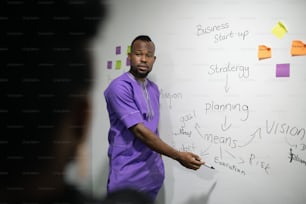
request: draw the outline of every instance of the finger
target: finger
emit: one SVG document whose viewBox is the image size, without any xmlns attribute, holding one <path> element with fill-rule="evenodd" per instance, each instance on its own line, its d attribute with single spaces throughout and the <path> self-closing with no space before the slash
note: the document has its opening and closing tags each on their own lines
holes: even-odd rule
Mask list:
<svg viewBox="0 0 306 204">
<path fill-rule="evenodd" d="M 200 157 L 196 158 L 194 158 L 193 163 L 195 165 L 200 166 L 204 164 L 205 162 L 202 161 Z"/>
</svg>

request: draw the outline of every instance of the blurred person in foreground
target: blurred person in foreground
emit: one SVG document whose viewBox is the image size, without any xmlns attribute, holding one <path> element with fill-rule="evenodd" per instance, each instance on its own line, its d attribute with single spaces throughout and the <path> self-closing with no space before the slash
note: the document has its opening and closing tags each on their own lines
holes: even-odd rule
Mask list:
<svg viewBox="0 0 306 204">
<path fill-rule="evenodd" d="M 0 95 L 0 125 L 1 129 L 0 146 L 0 203 L 94 203 L 93 199 L 82 194 L 74 187 L 65 182 L 65 167 L 71 160 L 75 159 L 78 148 L 86 139 L 86 130 L 90 117 L 90 104 L 89 97 L 92 80 L 92 69 L 89 44 L 97 32 L 99 26 L 103 21 L 107 10 L 101 0 L 77 1 L 61 0 L 39 1 L 27 0 L 21 1 L 2 1 L 0 7 L 0 22 L 1 28 L 0 35 Z"/>
</svg>

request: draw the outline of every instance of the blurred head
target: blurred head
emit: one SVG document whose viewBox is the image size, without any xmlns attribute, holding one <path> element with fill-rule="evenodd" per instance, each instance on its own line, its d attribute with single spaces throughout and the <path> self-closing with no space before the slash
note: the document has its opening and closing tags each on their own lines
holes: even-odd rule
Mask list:
<svg viewBox="0 0 306 204">
<path fill-rule="evenodd" d="M 136 37 L 132 42 L 131 47 L 131 51 L 128 56 L 131 64 L 130 71 L 135 77 L 135 78 L 140 80 L 144 80 L 150 72 L 151 72 L 156 58 L 155 53 L 155 46 L 150 37 L 145 35 L 143 35 Z"/>
<path fill-rule="evenodd" d="M 143 192 L 138 191 L 134 189 L 122 189 L 118 190 L 108 194 L 106 198 L 104 200 L 103 204 L 146 204 L 152 204 L 154 203 L 149 196 L 149 195 Z"/>
<path fill-rule="evenodd" d="M 1 190 L 16 186 L 28 185 L 36 179 L 48 176 L 61 175 L 64 167 L 74 156 L 78 145 L 83 142 L 90 111 L 90 106 L 88 99 L 92 81 L 92 73 L 89 43 L 96 33 L 100 22 L 104 17 L 105 9 L 100 0 L 78 1 L 63 0 L 41 1 L 24 0 L 15 2 L 7 1 L 0 6 L 1 23 L 0 50 L 1 59 L 0 64 L 0 84 L 1 89 L 0 124 L 1 137 L 0 142 L 0 153 L 1 161 L 0 170 Z"/>
</svg>

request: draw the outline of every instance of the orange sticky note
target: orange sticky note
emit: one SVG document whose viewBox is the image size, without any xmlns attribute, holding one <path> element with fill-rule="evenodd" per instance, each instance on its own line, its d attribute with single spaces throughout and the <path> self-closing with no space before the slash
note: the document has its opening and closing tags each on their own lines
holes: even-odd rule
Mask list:
<svg viewBox="0 0 306 204">
<path fill-rule="evenodd" d="M 292 41 L 291 50 L 291 55 L 293 56 L 297 56 L 306 55 L 306 44 L 305 44 L 301 41 L 297 40 L 293 40 L 295 41 Z"/>
<path fill-rule="evenodd" d="M 259 60 L 264 59 L 271 58 L 271 48 L 264 45 L 259 45 L 258 48 L 258 58 Z"/>
</svg>

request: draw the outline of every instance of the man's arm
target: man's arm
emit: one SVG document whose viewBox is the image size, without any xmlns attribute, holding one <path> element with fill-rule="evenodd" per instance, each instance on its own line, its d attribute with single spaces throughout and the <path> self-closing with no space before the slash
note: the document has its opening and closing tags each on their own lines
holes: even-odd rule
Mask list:
<svg viewBox="0 0 306 204">
<path fill-rule="evenodd" d="M 178 151 L 167 144 L 162 140 L 155 134 L 142 123 L 139 123 L 129 128 L 132 133 L 144 143 L 153 150 L 161 154 L 169 157 L 176 160 L 181 163 L 184 167 L 196 170 L 200 168 L 202 164 L 204 164 L 199 156 L 190 152 L 182 152 Z"/>
</svg>

